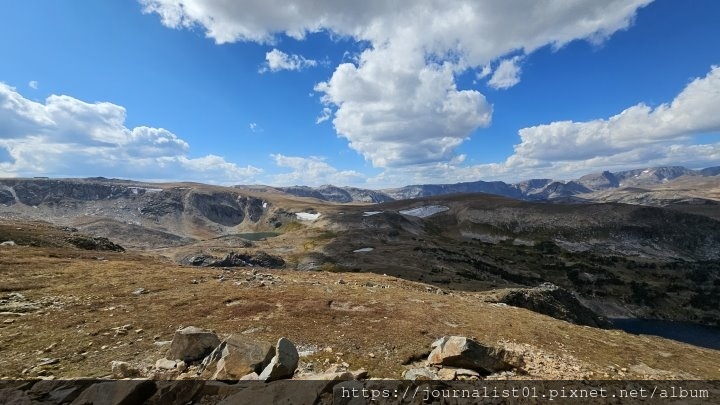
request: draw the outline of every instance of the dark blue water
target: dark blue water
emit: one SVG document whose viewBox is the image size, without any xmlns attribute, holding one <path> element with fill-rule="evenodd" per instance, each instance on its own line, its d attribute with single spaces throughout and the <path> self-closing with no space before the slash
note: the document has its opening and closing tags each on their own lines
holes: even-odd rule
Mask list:
<svg viewBox="0 0 720 405">
<path fill-rule="evenodd" d="M 702 347 L 720 350 L 720 327 L 705 326 L 687 322 L 682 322 L 659 320 L 631 319 L 610 319 L 615 327 L 630 333 L 637 334 L 654 335 Z"/>
</svg>

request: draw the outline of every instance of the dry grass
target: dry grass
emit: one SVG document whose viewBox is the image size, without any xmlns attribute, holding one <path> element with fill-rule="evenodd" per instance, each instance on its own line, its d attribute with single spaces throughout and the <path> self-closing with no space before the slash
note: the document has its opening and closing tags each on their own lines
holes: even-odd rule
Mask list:
<svg viewBox="0 0 720 405">
<path fill-rule="evenodd" d="M 0 299 L 12 290 L 41 305 L 43 309 L 20 316 L 0 316 L 0 377 L 22 377 L 22 371 L 48 357 L 60 359 L 60 363 L 46 367 L 57 377 L 107 376 L 112 359 L 149 364 L 162 357 L 166 348 L 153 345 L 154 340 L 170 340 L 176 328 L 191 325 L 213 329 L 221 335 L 240 333 L 270 341 L 284 335 L 303 348 L 317 348 L 316 354 L 303 359 L 319 366 L 344 361 L 354 368 L 367 368 L 372 376 L 399 377 L 407 360 L 424 354 L 433 340 L 443 335 L 469 335 L 492 345 L 507 340 L 548 353 L 573 357 L 582 368 L 579 372 L 592 378 L 603 378 L 610 368 L 629 368 L 624 377 L 664 377 L 720 379 L 720 351 L 703 349 L 658 338 L 633 336 L 619 331 L 608 331 L 573 325 L 521 309 L 485 303 L 473 293 L 437 294 L 422 284 L 379 275 L 256 269 L 274 283 L 263 287 L 252 278 L 251 269 L 230 270 L 181 267 L 166 260 L 133 254 L 87 252 L 66 248 L 14 247 L 0 247 Z M 132 325 L 127 335 L 117 335 L 113 329 L 128 324 Z M 534 377 L 564 377 L 556 374 L 539 374 Z M 146 294 L 132 294 L 137 288 L 145 288 Z"/>
</svg>

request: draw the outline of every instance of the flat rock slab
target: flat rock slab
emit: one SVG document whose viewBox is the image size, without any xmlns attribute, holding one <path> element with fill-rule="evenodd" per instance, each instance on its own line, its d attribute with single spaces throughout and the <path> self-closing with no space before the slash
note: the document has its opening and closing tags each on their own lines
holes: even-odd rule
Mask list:
<svg viewBox="0 0 720 405">
<path fill-rule="evenodd" d="M 220 340 L 216 334 L 210 330 L 206 330 L 191 326 L 184 328 L 176 331 L 170 347 L 165 357 L 170 360 L 181 360 L 187 363 L 202 359 L 220 344 Z"/>
<path fill-rule="evenodd" d="M 459 336 L 450 336 L 444 337 L 433 343 L 433 349 L 428 358 L 428 364 L 470 369 L 486 373 L 492 373 L 500 371 L 512 369 L 514 366 L 505 361 L 506 356 L 504 349 L 486 346 L 474 340 Z"/>
</svg>

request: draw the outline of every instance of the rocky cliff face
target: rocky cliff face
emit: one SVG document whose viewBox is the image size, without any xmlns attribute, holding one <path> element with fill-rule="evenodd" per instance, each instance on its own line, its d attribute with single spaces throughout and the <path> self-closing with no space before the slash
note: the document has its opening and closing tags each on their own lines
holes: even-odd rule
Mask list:
<svg viewBox="0 0 720 405">
<path fill-rule="evenodd" d="M 14 201 L 30 206 L 49 205 L 60 204 L 68 200 L 87 201 L 116 199 L 124 197 L 129 197 L 136 194 L 144 194 L 145 188 L 134 188 L 113 184 L 106 184 L 84 180 L 55 180 L 47 179 L 13 180 L 2 180 L 4 200 L 9 201 L 11 195 Z"/>
<path fill-rule="evenodd" d="M 612 327 L 612 323 L 605 318 L 600 316 L 585 306 L 569 291 L 549 283 L 545 283 L 538 287 L 500 290 L 493 292 L 493 298 L 489 299 L 490 302 L 495 302 L 523 308 L 539 313 L 576 324 L 607 329 Z"/>
<path fill-rule="evenodd" d="M 359 202 L 378 203 L 392 201 L 393 197 L 381 191 L 377 191 L 350 187 L 338 187 L 330 185 L 325 185 L 316 188 L 304 186 L 283 187 L 279 187 L 278 190 L 285 192 L 289 194 L 301 197 L 309 197 L 331 202 L 346 203 L 355 201 Z"/>
<path fill-rule="evenodd" d="M 164 239 L 171 246 L 197 236 L 204 237 L 236 232 L 236 228 L 245 229 L 266 226 L 264 218 L 272 209 L 263 199 L 245 195 L 241 191 L 200 185 L 190 187 L 168 184 L 154 184 L 97 178 L 93 179 L 0 179 L 0 211 L 31 219 L 38 219 L 90 230 L 94 233 L 103 228 L 100 236 L 111 237 L 130 247 L 150 246 Z"/>
</svg>

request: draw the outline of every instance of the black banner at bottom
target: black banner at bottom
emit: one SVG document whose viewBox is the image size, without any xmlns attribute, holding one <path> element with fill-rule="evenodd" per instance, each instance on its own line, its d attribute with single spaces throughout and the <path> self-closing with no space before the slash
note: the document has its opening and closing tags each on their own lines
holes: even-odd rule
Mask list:
<svg viewBox="0 0 720 405">
<path fill-rule="evenodd" d="M 374 404 L 566 404 L 720 404 L 720 381 L 660 381 L 656 380 L 632 381 L 599 380 L 585 381 L 525 380 L 499 381 L 423 381 L 374 380 L 350 381 L 285 380 L 268 383 L 253 381 L 236 381 L 230 382 L 195 380 L 165 381 L 139 380 L 78 380 L 0 381 L 0 404 L 71 404 L 75 405 L 176 404 L 216 404 L 231 405 L 240 404 L 334 404 L 351 405 Z"/>
</svg>

